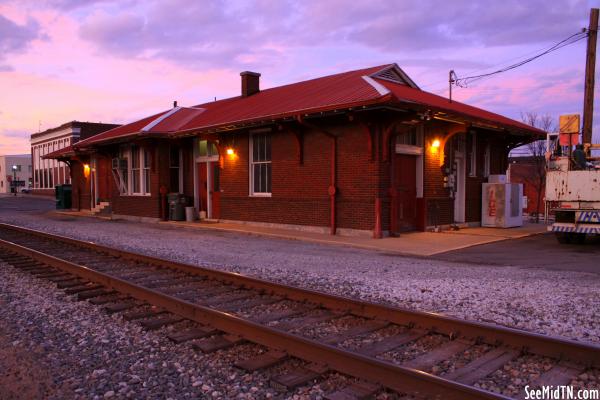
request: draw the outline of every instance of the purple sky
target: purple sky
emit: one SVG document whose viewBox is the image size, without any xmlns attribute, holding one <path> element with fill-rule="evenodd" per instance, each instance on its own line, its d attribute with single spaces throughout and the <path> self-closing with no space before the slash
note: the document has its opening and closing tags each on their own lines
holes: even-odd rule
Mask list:
<svg viewBox="0 0 600 400">
<path fill-rule="evenodd" d="M 0 0 L 0 154 L 29 152 L 29 134 L 74 120 L 124 123 L 171 107 L 173 99 L 186 107 L 209 100 L 239 95 L 239 71 L 250 70 L 262 73 L 261 86 L 265 88 L 347 70 L 394 62 L 404 69 L 422 89 L 446 96 L 448 71 L 453 68 L 460 77 L 488 72 L 530 56 L 587 26 L 590 7 L 600 7 L 600 1 L 527 0 L 481 1 L 404 1 L 316 0 L 202 1 L 174 0 L 152 1 Z M 584 40 L 520 68 L 454 91 L 456 99 L 515 118 L 528 111 L 557 116 L 562 113 L 580 113 L 582 108 L 585 44 Z M 595 115 L 595 137 L 600 139 L 600 114 Z M 596 108 L 600 107 L 600 98 L 596 95 Z"/>
</svg>

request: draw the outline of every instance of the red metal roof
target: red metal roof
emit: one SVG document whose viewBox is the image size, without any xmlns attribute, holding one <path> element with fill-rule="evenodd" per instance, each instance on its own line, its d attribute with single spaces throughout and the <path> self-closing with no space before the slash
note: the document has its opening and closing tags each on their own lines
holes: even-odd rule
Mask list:
<svg viewBox="0 0 600 400">
<path fill-rule="evenodd" d="M 75 149 L 133 135 L 149 134 L 170 136 L 185 133 L 225 127 L 238 124 L 272 120 L 310 113 L 376 104 L 393 103 L 415 103 L 439 110 L 443 110 L 471 119 L 520 130 L 526 130 L 532 133 L 541 133 L 537 129 L 506 117 L 458 102 L 449 103 L 447 99 L 418 89 L 395 64 L 390 64 L 341 73 L 263 90 L 248 97 L 235 97 L 199 105 L 189 108 L 177 107 L 91 137 L 75 144 Z M 397 83 L 377 78 L 376 73 L 393 68 L 407 84 Z M 369 75 L 376 80 L 375 86 L 362 78 Z"/>
<path fill-rule="evenodd" d="M 498 124 L 524 130 L 531 131 L 544 132 L 531 126 L 515 120 L 479 108 L 455 101 L 450 102 L 447 98 L 424 91 L 397 84 L 379 79 L 377 81 L 383 85 L 391 91 L 398 102 L 408 102 L 417 103 L 429 107 L 444 111 L 485 121 L 494 124 Z"/>
</svg>

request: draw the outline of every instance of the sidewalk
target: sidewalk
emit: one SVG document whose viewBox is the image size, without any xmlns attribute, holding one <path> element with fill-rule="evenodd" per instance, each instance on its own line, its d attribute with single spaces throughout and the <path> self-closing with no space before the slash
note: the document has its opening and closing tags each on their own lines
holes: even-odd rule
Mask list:
<svg viewBox="0 0 600 400">
<path fill-rule="evenodd" d="M 166 221 L 159 224 L 198 229 L 224 231 L 295 240 L 324 244 L 342 245 L 404 255 L 419 256 L 431 256 L 441 253 L 473 246 L 510 239 L 522 238 L 546 232 L 546 224 L 526 224 L 522 227 L 505 229 L 480 227 L 474 228 L 465 228 L 458 231 L 444 231 L 440 233 L 428 232 L 410 232 L 403 234 L 399 237 L 389 237 L 381 239 L 374 239 L 366 237 L 331 236 L 326 234 L 307 232 L 269 227 L 253 226 L 243 224 L 214 222 L 188 222 Z"/>
<path fill-rule="evenodd" d="M 388 237 L 381 239 L 374 239 L 369 237 L 333 236 L 326 234 L 279 228 L 220 222 L 211 222 L 159 221 L 161 225 L 191 229 L 209 230 L 240 233 L 245 234 L 331 245 L 338 245 L 373 250 L 401 255 L 428 257 L 446 252 L 499 241 L 522 238 L 539 234 L 546 233 L 546 225 L 542 223 L 537 224 L 525 222 L 524 226 L 516 228 L 489 228 L 485 227 L 463 228 L 457 231 L 427 232 L 406 232 L 397 237 Z M 80 217 L 90 217 L 107 220 L 113 219 L 109 216 L 97 216 L 89 211 L 79 211 L 55 210 L 53 214 Z"/>
</svg>

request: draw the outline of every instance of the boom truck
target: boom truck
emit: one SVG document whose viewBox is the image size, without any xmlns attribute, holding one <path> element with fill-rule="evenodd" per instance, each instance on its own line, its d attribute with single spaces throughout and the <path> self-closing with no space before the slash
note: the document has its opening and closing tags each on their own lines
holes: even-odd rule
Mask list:
<svg viewBox="0 0 600 400">
<path fill-rule="evenodd" d="M 546 213 L 554 211 L 555 221 L 548 229 L 554 232 L 560 243 L 583 243 L 588 235 L 600 235 L 600 157 L 594 157 L 594 150 L 600 150 L 600 144 L 592 144 L 592 135 L 597 34 L 598 30 L 599 9 L 591 8 L 589 26 L 587 30 L 587 41 L 584 102 L 583 107 L 583 129 L 581 130 L 582 144 L 573 151 L 573 145 L 579 142 L 579 115 L 561 115 L 560 134 L 548 135 L 546 142 Z"/>
<path fill-rule="evenodd" d="M 584 151 L 588 154 L 585 166 L 576 165 L 569 151 L 570 145 L 565 151 L 565 146 L 560 146 L 558 134 L 548 134 L 547 142 L 546 195 L 547 209 L 555 214 L 555 221 L 548 229 L 555 233 L 559 243 L 583 243 L 587 235 L 600 235 L 600 168 L 599 157 L 591 156 L 593 149 L 600 149 L 600 145 L 596 144 L 584 143 Z"/>
</svg>

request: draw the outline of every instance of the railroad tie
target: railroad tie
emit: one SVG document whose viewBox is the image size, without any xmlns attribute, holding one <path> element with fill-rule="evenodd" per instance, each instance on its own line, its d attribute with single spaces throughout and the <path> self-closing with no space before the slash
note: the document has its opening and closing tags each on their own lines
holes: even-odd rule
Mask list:
<svg viewBox="0 0 600 400">
<path fill-rule="evenodd" d="M 251 320 L 257 323 L 265 324 L 274 321 L 297 316 L 306 312 L 306 310 L 296 309 L 289 309 L 291 310 L 286 310 L 278 312 L 268 313 L 253 317 L 250 317 Z"/>
<path fill-rule="evenodd" d="M 98 289 L 102 289 L 103 287 L 102 285 L 90 283 L 91 284 L 85 284 L 68 288 L 64 290 L 66 294 L 70 295 L 94 290 Z"/>
<path fill-rule="evenodd" d="M 71 288 L 76 287 L 89 282 L 87 282 L 75 277 L 75 278 L 70 279 L 65 281 L 57 282 L 57 288 L 62 289 Z"/>
<path fill-rule="evenodd" d="M 79 301 L 91 299 L 102 296 L 105 296 L 114 293 L 114 291 L 107 289 L 103 288 L 99 288 L 78 293 L 77 296 L 77 300 Z"/>
<path fill-rule="evenodd" d="M 200 339 L 206 337 L 214 335 L 219 332 L 215 329 L 207 326 L 206 327 L 194 328 L 190 329 L 180 332 L 173 333 L 167 336 L 169 340 L 177 344 L 196 339 Z"/>
<path fill-rule="evenodd" d="M 440 345 L 432 350 L 418 356 L 417 357 L 402 364 L 403 367 L 411 368 L 425 371 L 442 361 L 452 358 L 455 355 L 464 351 L 469 348 L 472 344 L 466 341 L 457 339 L 448 343 Z"/>
<path fill-rule="evenodd" d="M 343 313 L 338 313 L 326 311 L 317 315 L 303 316 L 298 317 L 286 322 L 281 323 L 276 325 L 276 329 L 285 330 L 300 329 L 307 326 L 340 318 L 348 314 Z"/>
<path fill-rule="evenodd" d="M 253 372 L 257 370 L 270 367 L 286 359 L 288 356 L 285 352 L 272 350 L 248 359 L 236 362 L 235 367 L 242 369 L 249 372 Z"/>
<path fill-rule="evenodd" d="M 378 392 L 381 390 L 381 386 L 374 384 L 366 382 L 356 382 L 330 394 L 324 396 L 324 399 L 329 400 L 363 400 L 371 398 Z"/>
<path fill-rule="evenodd" d="M 112 314 L 128 310 L 139 306 L 139 304 L 132 300 L 133 301 L 128 301 L 112 304 L 105 306 L 105 310 L 108 314 Z"/>
<path fill-rule="evenodd" d="M 108 303 L 112 303 L 127 299 L 126 295 L 122 295 L 117 293 L 112 293 L 114 294 L 108 294 L 103 296 L 99 296 L 91 298 L 88 300 L 90 304 L 97 305 L 103 305 Z"/>
<path fill-rule="evenodd" d="M 271 378 L 271 386 L 285 390 L 291 390 L 297 387 L 317 379 L 328 371 L 327 367 L 322 365 L 313 363 L 305 367 L 300 367 L 283 374 Z"/>
<path fill-rule="evenodd" d="M 448 374 L 442 376 L 443 379 L 451 380 L 468 385 L 472 385 L 476 382 L 486 377 L 519 355 L 519 351 L 504 347 L 498 347 L 484 354 L 463 367 Z"/>
<path fill-rule="evenodd" d="M 218 350 L 227 349 L 235 345 L 243 342 L 242 338 L 238 336 L 232 335 L 218 335 L 208 339 L 197 341 L 192 343 L 192 347 L 196 350 L 200 350 L 204 353 L 210 353 L 214 352 Z"/>
<path fill-rule="evenodd" d="M 380 354 L 385 353 L 403 345 L 416 340 L 426 335 L 426 332 L 421 330 L 411 330 L 397 335 L 388 337 L 380 341 L 367 346 L 362 347 L 356 350 L 357 353 L 368 356 L 373 357 Z"/>
<path fill-rule="evenodd" d="M 339 333 L 328 336 L 319 340 L 321 342 L 329 344 L 335 344 L 340 343 L 348 339 L 366 334 L 386 327 L 390 323 L 383 321 L 368 321 L 366 324 L 358 326 L 353 327 Z"/>
<path fill-rule="evenodd" d="M 164 326 L 174 324 L 180 322 L 184 320 L 183 318 L 175 315 L 170 315 L 151 319 L 148 320 L 140 321 L 140 323 L 144 329 L 149 330 L 156 330 Z"/>
<path fill-rule="evenodd" d="M 549 370 L 543 373 L 542 375 L 532 382 L 531 387 L 554 386 L 568 385 L 574 377 L 576 377 L 584 371 L 584 367 L 564 362 L 560 362 L 555 365 Z"/>
<path fill-rule="evenodd" d="M 139 311 L 135 311 L 123 314 L 123 318 L 127 321 L 130 321 L 140 319 L 157 316 L 157 315 L 167 313 L 165 312 L 167 311 L 154 308 L 151 309 Z"/>
<path fill-rule="evenodd" d="M 37 275 L 38 278 L 44 279 L 48 280 L 52 278 L 63 278 L 69 276 L 73 276 L 68 273 L 64 272 L 56 271 L 55 272 L 47 273 L 48 274 Z"/>
</svg>

